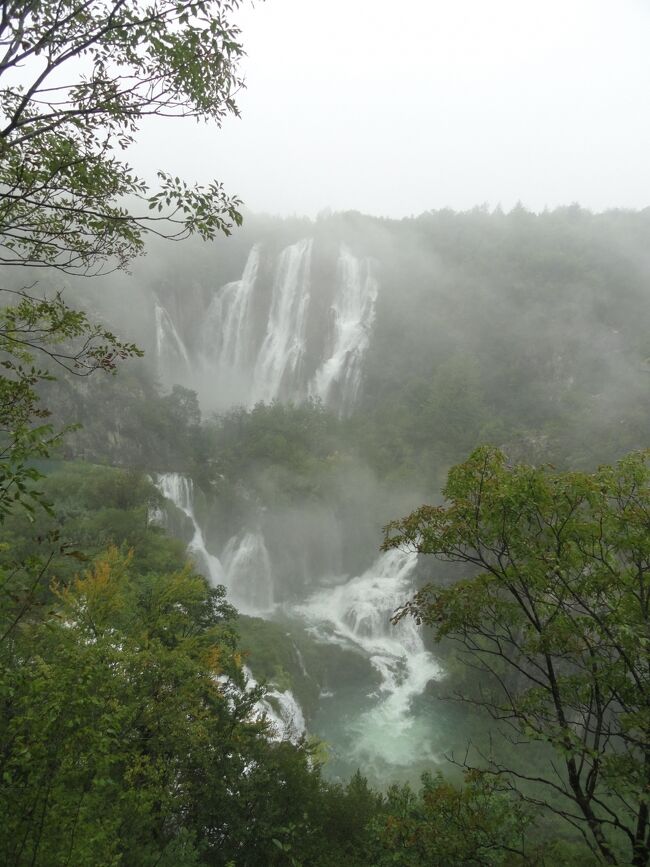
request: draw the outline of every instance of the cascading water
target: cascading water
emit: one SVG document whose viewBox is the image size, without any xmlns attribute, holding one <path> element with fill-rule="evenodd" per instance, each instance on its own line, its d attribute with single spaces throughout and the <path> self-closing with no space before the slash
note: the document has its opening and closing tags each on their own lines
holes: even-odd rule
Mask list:
<svg viewBox="0 0 650 867">
<path fill-rule="evenodd" d="M 215 294 L 207 310 L 202 327 L 200 342 L 202 355 L 200 366 L 212 392 L 218 398 L 219 405 L 227 405 L 241 402 L 243 394 L 247 396 L 251 388 L 252 366 L 254 359 L 254 319 L 253 300 L 260 262 L 260 245 L 256 244 L 250 251 L 241 280 L 227 284 Z"/>
<path fill-rule="evenodd" d="M 170 315 L 166 309 L 156 301 L 154 308 L 155 324 L 155 337 L 156 353 L 159 365 L 163 370 L 172 372 L 182 379 L 186 378 L 191 368 L 190 356 L 186 347 L 176 328 Z"/>
<path fill-rule="evenodd" d="M 197 567 L 207 572 L 206 576 L 214 586 L 226 584 L 226 577 L 221 561 L 207 550 L 203 533 L 195 516 L 193 502 L 193 485 L 192 480 L 178 473 L 164 473 L 159 474 L 155 483 L 164 497 L 168 499 L 189 518 L 192 523 L 194 534 L 188 546 L 188 551 L 196 556 L 197 562 Z"/>
<path fill-rule="evenodd" d="M 299 383 L 298 376 L 306 347 L 305 334 L 306 316 L 309 304 L 311 257 L 313 243 L 312 239 L 305 239 L 283 250 L 278 260 L 267 330 L 254 367 L 252 402 L 269 401 L 281 396 L 291 397 L 297 390 Z"/>
<path fill-rule="evenodd" d="M 316 725 L 316 731 L 334 744 L 345 768 L 362 763 L 366 772 L 382 778 L 387 769 L 406 769 L 435 759 L 431 738 L 430 718 L 414 710 L 414 703 L 430 681 L 441 677 L 441 670 L 432 655 L 426 650 L 419 630 L 410 618 L 392 626 L 390 619 L 396 607 L 410 595 L 418 555 L 392 550 L 382 555 L 365 573 L 342 584 L 318 591 L 305 601 L 284 610 L 311 630 L 316 640 L 326 644 L 336 644 L 363 655 L 376 672 L 378 687 L 369 695 L 346 694 L 344 685 L 332 684 L 333 689 L 321 694 L 328 710 Z M 213 584 L 226 584 L 230 599 L 242 613 L 267 617 L 276 611 L 272 564 L 261 532 L 244 531 L 228 540 L 220 559 L 209 553 L 194 511 L 192 481 L 177 472 L 159 475 L 156 484 L 165 497 L 172 501 L 190 520 L 195 531 L 189 547 Z M 297 740 L 305 731 L 304 715 L 292 692 L 273 688 L 258 709 L 273 721 L 278 736 Z M 301 656 L 299 661 L 303 674 L 308 674 Z"/>
<path fill-rule="evenodd" d="M 230 601 L 244 614 L 291 621 L 294 617 L 320 641 L 331 646 L 322 665 L 312 672 L 299 654 L 300 675 L 315 684 L 322 698 L 316 709 L 309 704 L 311 727 L 334 746 L 331 768 L 345 774 L 360 764 L 378 779 L 417 767 L 434 758 L 430 718 L 424 711 L 426 685 L 442 675 L 412 619 L 393 626 L 389 621 L 394 610 L 412 594 L 417 555 L 393 551 L 382 555 L 364 574 L 332 587 L 327 558 L 302 555 L 299 545 L 286 545 L 284 532 L 303 542 L 300 523 L 289 509 L 258 512 L 259 530 L 243 527 L 226 544 L 219 558 L 209 552 L 194 512 L 192 481 L 175 472 L 159 476 L 157 486 L 191 521 L 194 533 L 189 548 L 212 582 L 226 585 Z M 364 359 L 370 342 L 379 290 L 371 260 L 355 256 L 345 245 L 340 247 L 335 269 L 320 262 L 312 274 L 313 239 L 306 238 L 286 247 L 273 259 L 268 249 L 256 244 L 250 251 L 241 278 L 213 292 L 200 318 L 186 318 L 181 332 L 160 303 L 156 307 L 156 347 L 167 368 L 176 372 L 184 384 L 196 383 L 209 406 L 228 407 L 265 401 L 316 398 L 344 416 L 352 412 L 361 387 Z M 296 740 L 306 731 L 303 713 L 291 692 L 275 689 L 258 709 L 273 720 L 279 733 Z M 331 585 L 295 605 L 307 586 Z M 343 646 L 350 654 L 340 657 L 332 644 Z M 328 533 L 321 515 L 318 526 L 327 538 Z M 350 673 L 340 664 L 341 657 L 350 661 Z M 179 334 L 189 335 L 186 346 Z M 304 576 L 297 576 L 304 560 Z M 265 543 L 266 533 L 273 562 Z"/>
<path fill-rule="evenodd" d="M 310 395 L 320 398 L 325 405 L 336 404 L 342 414 L 347 414 L 353 407 L 359 391 L 362 373 L 362 361 L 369 344 L 370 334 L 375 315 L 375 304 L 378 292 L 378 285 L 372 273 L 371 263 L 368 259 L 358 260 L 346 247 L 342 245 L 338 261 L 337 291 L 331 306 L 332 328 L 326 357 L 314 375 L 309 387 Z"/>
<path fill-rule="evenodd" d="M 156 301 L 156 347 L 162 379 L 197 388 L 209 405 L 224 409 L 237 405 L 251 406 L 260 401 L 299 400 L 314 396 L 342 414 L 351 412 L 360 390 L 363 363 L 374 321 L 378 287 L 370 260 L 357 258 L 345 245 L 340 248 L 334 282 L 317 287 L 320 299 L 313 298 L 312 259 L 314 240 L 307 237 L 283 249 L 273 262 L 259 243 L 252 246 L 240 280 L 228 283 L 213 293 L 206 310 L 194 321 L 195 336 L 186 346 L 168 311 Z M 271 286 L 264 285 L 269 273 L 273 274 Z M 328 310 L 328 320 L 322 321 L 324 310 Z"/>
<path fill-rule="evenodd" d="M 417 554 L 391 550 L 384 554 L 362 575 L 344 584 L 318 592 L 305 602 L 295 608 L 296 613 L 308 623 L 319 640 L 338 643 L 357 649 L 367 656 L 380 677 L 379 690 L 371 707 L 346 721 L 350 747 L 360 761 L 407 766 L 424 757 L 433 758 L 430 746 L 428 722 L 423 724 L 412 711 L 413 700 L 422 693 L 428 682 L 441 677 L 441 670 L 432 655 L 426 650 L 417 626 L 410 618 L 392 626 L 389 620 L 395 609 L 412 592 L 412 578 L 417 560 Z"/>
<path fill-rule="evenodd" d="M 215 297 L 208 310 L 205 321 L 206 337 L 211 345 L 205 347 L 216 357 L 217 366 L 226 370 L 239 370 L 247 364 L 251 340 L 251 302 L 260 262 L 260 246 L 256 244 L 250 252 L 241 280 L 225 285 Z"/>
<path fill-rule="evenodd" d="M 260 716 L 265 716 L 271 721 L 273 728 L 272 737 L 279 740 L 287 739 L 296 744 L 306 732 L 306 726 L 304 716 L 301 707 L 290 690 L 279 691 L 281 690 L 268 689 L 266 698 L 256 704 L 256 709 Z M 246 676 L 247 686 L 251 689 L 255 688 L 258 684 L 249 668 L 244 665 L 244 672 Z"/>
<path fill-rule="evenodd" d="M 213 585 L 226 585 L 230 599 L 242 613 L 254 615 L 268 614 L 274 608 L 273 578 L 269 555 L 261 533 L 248 531 L 231 538 L 226 545 L 220 558 L 210 553 L 207 549 L 203 532 L 195 516 L 193 486 L 192 480 L 179 473 L 159 474 L 155 483 L 161 493 L 188 517 L 192 523 L 194 533 L 187 550 L 196 557 L 198 567 L 207 571 L 207 576 Z M 160 523 L 163 516 L 159 509 L 150 514 L 150 520 Z"/>
<path fill-rule="evenodd" d="M 231 538 L 223 550 L 222 559 L 226 577 L 226 584 L 231 592 L 233 602 L 240 611 L 249 614 L 264 614 L 272 610 L 274 603 L 273 580 L 270 558 L 263 537 L 260 533 L 246 532 L 239 536 Z"/>
<path fill-rule="evenodd" d="M 293 744 L 297 743 L 307 730 L 305 723 L 305 718 L 301 708 L 291 690 L 267 689 L 265 698 L 257 702 L 255 706 L 258 714 L 269 719 L 273 727 L 271 734 L 273 740 L 290 740 Z M 245 664 L 246 685 L 249 690 L 253 690 L 258 684 L 253 676 L 253 672 Z"/>
</svg>

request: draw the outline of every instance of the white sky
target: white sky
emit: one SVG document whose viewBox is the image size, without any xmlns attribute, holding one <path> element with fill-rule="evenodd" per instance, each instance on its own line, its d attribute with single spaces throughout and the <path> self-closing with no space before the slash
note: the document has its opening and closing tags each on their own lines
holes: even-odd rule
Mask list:
<svg viewBox="0 0 650 867">
<path fill-rule="evenodd" d="M 314 215 L 326 206 L 397 217 L 448 206 L 461 210 L 483 203 L 509 208 L 519 200 L 534 210 L 576 202 L 593 209 L 650 206 L 650 0 L 399 0 L 271 0 L 243 10 L 239 17 L 248 56 L 243 67 L 249 88 L 238 99 L 243 118 L 228 120 L 221 130 L 187 121 L 153 121 L 148 123 L 129 159 L 148 178 L 158 167 L 202 182 L 217 177 L 253 211 Z"/>
</svg>

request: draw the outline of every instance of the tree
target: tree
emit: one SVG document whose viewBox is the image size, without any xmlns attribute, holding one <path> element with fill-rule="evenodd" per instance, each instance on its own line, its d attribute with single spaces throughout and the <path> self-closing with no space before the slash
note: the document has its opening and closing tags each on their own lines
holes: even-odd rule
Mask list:
<svg viewBox="0 0 650 867">
<path fill-rule="evenodd" d="M 66 864 L 189 867 L 199 864 L 298 865 L 364 867 L 372 862 L 366 856 L 366 823 L 381 809 L 382 799 L 359 776 L 346 788 L 324 782 L 314 744 L 271 741 L 268 721 L 260 717 L 261 688 L 247 689 L 235 632 L 235 612 L 224 600 L 224 593 L 187 569 L 168 573 L 134 571 L 134 560 L 113 548 L 99 555 L 84 573 L 52 586 L 53 600 L 0 643 L 0 858 L 1 864 L 45 866 Z"/>
<path fill-rule="evenodd" d="M 226 115 L 238 113 L 233 94 L 242 86 L 236 66 L 243 53 L 238 30 L 227 18 L 239 5 L 239 0 L 74 0 L 8 0 L 1 5 L 0 24 L 0 264 L 50 268 L 85 275 L 125 266 L 142 251 L 146 232 L 179 239 L 195 232 L 208 239 L 241 223 L 237 198 L 228 198 L 217 181 L 203 189 L 159 172 L 160 189 L 152 193 L 118 155 L 133 142 L 139 123 L 145 116 L 186 117 L 221 122 Z M 29 485 L 39 479 L 29 461 L 48 455 L 56 437 L 47 423 L 34 424 L 48 414 L 40 405 L 36 386 L 52 377 L 52 364 L 84 376 L 98 369 L 113 371 L 118 360 L 142 353 L 67 304 L 60 295 L 37 294 L 33 287 L 11 287 L 6 279 L 0 289 L 6 302 L 0 313 L 0 468 L 0 521 L 16 501 L 30 509 L 38 493 Z"/>
<path fill-rule="evenodd" d="M 232 819 L 238 815 L 237 789 L 267 748 L 264 722 L 255 720 L 252 710 L 258 694 L 244 690 L 233 625 L 234 611 L 203 578 L 186 571 L 168 575 L 133 576 L 129 562 L 113 548 L 67 586 L 55 588 L 57 599 L 41 619 L 28 623 L 0 648 L 0 841 L 3 864 L 192 865 L 222 838 L 238 837 Z M 204 815 L 208 801 L 211 807 L 210 828 Z"/>
<path fill-rule="evenodd" d="M 160 172 L 161 189 L 150 195 L 146 184 L 117 155 L 132 143 L 139 123 L 145 116 L 188 117 L 221 122 L 228 113 L 238 114 L 233 94 L 243 85 L 237 74 L 237 62 L 243 53 L 237 28 L 226 17 L 238 7 L 240 0 L 83 0 L 43 1 L 9 0 L 2 5 L 0 32 L 0 180 L 0 263 L 52 267 L 85 275 L 102 269 L 111 259 L 121 268 L 142 250 L 146 231 L 180 239 L 195 231 L 207 238 L 241 223 L 237 199 L 228 198 L 216 181 L 204 190 Z M 128 196 L 143 212 L 131 211 L 124 203 Z"/>
<path fill-rule="evenodd" d="M 23 290 L 13 293 L 15 303 L 0 309 L 0 366 L 3 370 L 0 380 L 0 523 L 16 504 L 32 513 L 36 504 L 47 504 L 40 492 L 31 484 L 42 478 L 32 464 L 34 458 L 47 457 L 60 437 L 46 421 L 49 413 L 41 404 L 38 386 L 54 379 L 52 368 L 59 367 L 84 378 L 97 370 L 114 372 L 118 361 L 143 354 L 135 345 L 120 340 L 101 325 L 91 323 L 84 312 L 71 309 L 59 294 L 49 298 L 35 296 Z M 35 355 L 43 356 L 38 364 Z"/>
<path fill-rule="evenodd" d="M 456 788 L 439 775 L 424 774 L 422 778 L 422 790 L 417 794 L 407 785 L 390 787 L 382 810 L 370 822 L 372 839 L 371 850 L 375 867 L 448 867 L 492 867 L 530 863 L 525 857 L 522 842 L 529 819 L 510 795 L 501 785 L 480 775 L 471 775 L 462 788 Z"/>
<path fill-rule="evenodd" d="M 650 858 L 650 453 L 635 453 L 594 473 L 558 472 L 548 467 L 508 466 L 504 455 L 492 447 L 482 447 L 449 473 L 445 506 L 425 506 L 386 527 L 385 548 L 406 547 L 469 567 L 464 578 L 448 586 L 426 585 L 397 615 L 412 615 L 435 629 L 437 638 L 455 641 L 468 664 L 479 673 L 476 692 L 460 697 L 486 710 L 514 745 L 503 755 L 482 755 L 485 770 L 518 790 L 523 797 L 579 829 L 597 856 L 608 864 L 646 865 Z M 526 762 L 524 744 L 544 745 L 552 750 L 534 765 Z"/>
</svg>

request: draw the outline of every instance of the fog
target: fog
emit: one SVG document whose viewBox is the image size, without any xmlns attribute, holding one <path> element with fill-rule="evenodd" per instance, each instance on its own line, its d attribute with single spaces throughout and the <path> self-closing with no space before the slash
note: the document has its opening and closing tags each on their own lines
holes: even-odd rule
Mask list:
<svg viewBox="0 0 650 867">
<path fill-rule="evenodd" d="M 68 437 L 69 457 L 143 470 L 166 498 L 155 519 L 187 545 L 188 556 L 212 583 L 226 585 L 229 599 L 245 614 L 260 618 L 299 647 L 289 672 L 273 681 L 297 700 L 309 732 L 325 739 L 333 750 L 327 773 L 346 777 L 360 762 L 373 781 L 412 779 L 462 740 L 464 732 L 437 697 L 446 689 L 445 658 L 424 633 L 391 627 L 390 616 L 424 580 L 449 578 L 444 566 L 403 552 L 380 553 L 383 525 L 424 503 L 440 502 L 447 471 L 483 442 L 501 446 L 510 460 L 587 470 L 647 445 L 650 259 L 647 248 L 650 211 L 613 210 L 599 215 L 573 205 L 537 215 L 522 208 L 430 211 L 412 219 L 380 219 L 354 212 L 323 214 L 316 220 L 248 215 L 241 231 L 212 243 L 154 244 L 129 274 L 70 283 L 71 296 L 82 292 L 83 307 L 144 348 L 146 357 L 85 388 L 62 379 L 50 389 L 54 423 L 78 419 L 84 426 Z"/>
<path fill-rule="evenodd" d="M 439 502 L 448 470 L 483 442 L 498 445 L 511 459 L 586 470 L 647 445 L 648 393 L 648 179 L 644 169 L 650 126 L 642 107 L 650 64 L 642 36 L 650 17 L 644 5 L 483 3 L 405 4 L 398 14 L 385 3 L 311 4 L 278 0 L 241 13 L 249 88 L 240 98 L 243 117 L 219 130 L 176 123 L 149 122 L 130 157 L 145 175 L 160 167 L 204 182 L 214 173 L 247 202 L 243 229 L 209 243 L 152 241 L 130 272 L 90 280 L 57 278 L 88 313 L 144 349 L 146 359 L 123 364 L 117 378 L 94 378 L 91 387 L 65 377 L 48 386 L 54 423 L 82 422 L 66 439 L 67 458 L 140 470 L 163 496 L 149 517 L 186 545 L 187 555 L 213 585 L 224 585 L 233 604 L 256 623 L 248 638 L 253 654 L 261 652 L 260 628 L 291 647 L 287 671 L 251 669 L 254 679 L 266 674 L 307 731 L 325 739 L 333 750 L 327 773 L 345 778 L 360 763 L 375 782 L 415 778 L 465 735 L 438 699 L 447 675 L 444 655 L 413 623 L 391 626 L 390 616 L 424 581 L 451 577 L 446 568 L 408 552 L 381 552 L 382 526 L 426 502 Z"/>
<path fill-rule="evenodd" d="M 650 139 L 650 116 L 646 110 L 650 63 L 646 40 L 650 27 L 650 8 L 644 0 L 551 0 L 544 2 L 461 0 L 457 2 L 406 0 L 398 6 L 386 0 L 271 0 L 242 8 L 239 14 L 247 56 L 243 64 L 248 86 L 238 99 L 243 118 L 228 120 L 222 129 L 162 119 L 147 123 L 130 155 L 135 168 L 151 179 L 158 167 L 202 182 L 216 176 L 254 212 L 314 215 L 326 207 L 399 217 L 441 207 L 464 209 L 483 203 L 508 209 L 518 201 L 534 211 L 576 201 L 596 211 L 611 207 L 644 207 L 650 202 L 650 179 L 646 165 Z"/>
<path fill-rule="evenodd" d="M 33 163 L 5 150 L 21 182 L 39 187 L 34 201 L 6 188 L 5 211 L 28 226 L 5 232 L 5 253 L 24 243 L 29 266 L 7 270 L 0 295 L 0 597 L 8 680 L 0 680 L 7 820 L 3 823 L 20 856 L 1 863 L 383 865 L 650 863 L 647 645 L 650 511 L 650 6 L 648 0 L 220 0 L 197 18 L 210 40 L 222 26 L 200 17 L 222 12 L 240 23 L 247 85 L 236 97 L 242 117 L 226 117 L 223 127 L 148 115 L 140 128 L 98 77 L 71 118 L 72 142 L 44 123 Z M 146 25 L 124 25 L 150 62 L 188 64 L 160 85 L 143 83 L 151 110 L 164 113 L 170 91 L 202 89 L 215 70 L 188 62 L 192 34 L 173 39 L 186 17 L 182 5 L 170 4 L 171 28 L 147 47 Z M 109 107 L 117 130 L 133 128 L 120 181 L 103 160 L 117 158 L 121 137 L 104 151 L 91 119 Z M 114 32 L 119 3 L 98 26 L 108 41 L 99 65 L 128 37 Z M 157 171 L 176 179 L 156 211 Z M 211 203 L 190 185 L 218 180 Z M 14 43 L 52 61 L 40 41 Z M 69 13 L 73 28 L 86 18 L 86 5 Z M 132 189 L 133 199 L 109 200 L 111 190 Z M 99 162 L 75 152 L 76 135 Z"/>
</svg>

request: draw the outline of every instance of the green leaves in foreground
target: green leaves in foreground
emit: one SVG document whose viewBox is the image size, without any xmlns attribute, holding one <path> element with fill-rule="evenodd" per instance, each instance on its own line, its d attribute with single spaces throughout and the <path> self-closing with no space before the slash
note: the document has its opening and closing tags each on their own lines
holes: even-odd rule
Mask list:
<svg viewBox="0 0 650 867">
<path fill-rule="evenodd" d="M 650 857 L 649 791 L 650 711 L 650 453 L 631 454 L 614 467 L 604 466 L 594 473 L 557 473 L 551 467 L 508 466 L 502 452 L 485 446 L 450 471 L 444 507 L 424 506 L 386 528 L 385 547 L 410 547 L 448 561 L 465 564 L 464 577 L 450 586 L 427 586 L 401 610 L 434 627 L 438 637 L 456 641 L 466 661 L 480 672 L 479 688 L 464 699 L 488 711 L 518 748 L 503 758 L 485 758 L 484 767 L 571 825 L 581 827 L 594 851 L 608 863 L 647 864 Z M 522 746 L 535 741 L 553 749 L 539 773 L 521 767 Z M 529 785 L 537 786 L 534 798 Z"/>
<path fill-rule="evenodd" d="M 236 807 L 232 793 L 245 778 L 244 769 L 254 763 L 265 726 L 249 720 L 254 697 L 242 691 L 230 610 L 219 592 L 208 588 L 203 578 L 187 572 L 138 580 L 130 574 L 128 561 L 111 550 L 90 569 L 58 593 L 58 602 L 40 620 L 27 622 L 1 647 L 3 667 L 0 683 L 0 738 L 1 744 L 0 831 L 1 861 L 13 864 L 194 864 L 200 843 L 189 817 L 206 801 L 214 805 L 214 828 L 202 830 L 203 836 L 227 828 Z"/>
</svg>

